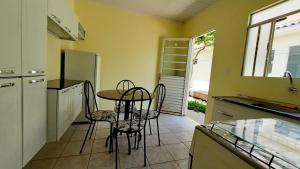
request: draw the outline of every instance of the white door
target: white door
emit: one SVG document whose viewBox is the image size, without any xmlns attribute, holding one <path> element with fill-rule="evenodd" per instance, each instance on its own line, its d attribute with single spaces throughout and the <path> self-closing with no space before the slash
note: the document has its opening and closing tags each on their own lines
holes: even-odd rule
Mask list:
<svg viewBox="0 0 300 169">
<path fill-rule="evenodd" d="M 0 138 L 0 168 L 7 169 L 22 169 L 22 128 L 21 123 L 22 125 L 21 102 L 21 80 L 19 77 L 14 79 L 0 79 Z"/>
<path fill-rule="evenodd" d="M 39 76 L 37 77 L 29 77 L 23 78 L 23 165 L 25 166 L 30 159 L 41 149 L 46 142 L 47 121 L 46 104 L 46 99 L 47 95 L 46 90 L 47 85 L 46 84 L 46 76 Z"/>
<path fill-rule="evenodd" d="M 182 38 L 168 38 L 163 40 L 163 44 L 162 48 L 161 59 L 160 82 L 166 86 L 166 97 L 163 104 L 162 109 L 164 111 L 176 113 L 183 115 L 186 113 L 187 99 L 187 90 L 189 78 L 190 54 L 190 43 L 191 45 L 190 39 Z"/>
<path fill-rule="evenodd" d="M 45 75 L 46 67 L 47 43 L 47 0 L 27 0 L 22 2 L 22 60 L 22 76 L 28 76 Z"/>
<path fill-rule="evenodd" d="M 6 77 L 21 76 L 21 4 L 22 0 L 0 0 L 0 21 L 1 25 L 0 34 L 1 39 L 0 42 L 0 77 Z"/>
</svg>

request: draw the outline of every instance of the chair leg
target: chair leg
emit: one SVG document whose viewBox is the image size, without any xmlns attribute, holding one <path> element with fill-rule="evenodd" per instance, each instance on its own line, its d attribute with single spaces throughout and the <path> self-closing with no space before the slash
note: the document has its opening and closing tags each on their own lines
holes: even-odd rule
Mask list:
<svg viewBox="0 0 300 169">
<path fill-rule="evenodd" d="M 131 146 L 130 137 L 129 133 L 126 133 L 127 138 L 128 142 L 128 155 L 132 154 L 131 153 Z"/>
<path fill-rule="evenodd" d="M 111 131 L 110 140 L 110 152 L 113 152 L 113 133 L 114 135 L 113 130 L 113 123 L 111 123 L 110 133 Z"/>
<path fill-rule="evenodd" d="M 86 141 L 89 134 L 90 129 L 92 124 L 93 124 L 92 120 L 89 126 L 88 130 L 85 137 L 84 141 L 80 150 L 80 154 L 81 154 L 84 147 Z"/>
<path fill-rule="evenodd" d="M 161 145 L 160 141 L 160 137 L 159 126 L 158 118 L 156 118 L 157 125 L 157 129 L 158 137 L 159 147 Z"/>
<path fill-rule="evenodd" d="M 146 166 L 146 132 L 144 129 L 144 166 Z"/>
<path fill-rule="evenodd" d="M 139 144 L 141 140 L 141 132 L 139 132 L 138 135 L 137 150 L 139 149 Z"/>
<path fill-rule="evenodd" d="M 152 132 L 150 119 L 148 120 L 149 124 L 150 135 L 152 135 Z"/>
<path fill-rule="evenodd" d="M 115 158 L 115 169 L 118 169 L 118 133 L 117 132 L 113 133 L 115 134 L 115 138 L 116 140 L 115 141 L 115 146 L 116 148 L 115 153 L 116 151 Z"/>
<path fill-rule="evenodd" d="M 92 130 L 89 138 L 90 140 L 93 134 L 94 129 L 96 125 L 96 121 L 95 121 L 92 127 Z"/>
</svg>

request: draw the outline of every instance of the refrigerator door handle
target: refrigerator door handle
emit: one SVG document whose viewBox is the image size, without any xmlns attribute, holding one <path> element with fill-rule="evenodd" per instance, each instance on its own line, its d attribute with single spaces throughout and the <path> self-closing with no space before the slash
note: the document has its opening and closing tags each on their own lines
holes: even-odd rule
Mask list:
<svg viewBox="0 0 300 169">
<path fill-rule="evenodd" d="M 46 81 L 43 79 L 40 79 L 36 80 L 29 80 L 30 85 L 31 84 L 36 83 L 40 83 Z"/>
<path fill-rule="evenodd" d="M 0 70 L 0 74 L 14 74 L 15 72 L 15 70 L 11 69 L 6 69 L 4 70 Z"/>
<path fill-rule="evenodd" d="M 14 83 L 7 83 L 3 84 L 0 84 L 0 88 L 12 87 L 16 84 Z"/>
<path fill-rule="evenodd" d="M 45 73 L 45 71 L 43 70 L 38 71 L 40 70 L 31 70 L 27 72 L 30 74 L 38 74 Z"/>
</svg>

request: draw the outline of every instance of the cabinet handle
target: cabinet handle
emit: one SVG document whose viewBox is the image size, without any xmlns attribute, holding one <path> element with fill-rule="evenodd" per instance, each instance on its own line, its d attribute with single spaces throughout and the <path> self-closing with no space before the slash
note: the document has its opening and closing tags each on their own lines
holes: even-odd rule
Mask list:
<svg viewBox="0 0 300 169">
<path fill-rule="evenodd" d="M 65 28 L 70 34 L 71 30 L 69 28 L 65 26 Z"/>
<path fill-rule="evenodd" d="M 61 92 L 64 93 L 65 93 L 69 91 L 69 89 L 66 89 Z"/>
<path fill-rule="evenodd" d="M 6 70 L 0 70 L 0 74 L 14 74 L 15 72 L 16 71 L 12 69 L 8 69 Z"/>
<path fill-rule="evenodd" d="M 232 118 L 235 117 L 233 115 L 220 111 L 217 112 L 225 116 Z"/>
<path fill-rule="evenodd" d="M 35 83 L 39 83 L 44 82 L 44 79 L 40 79 L 36 80 L 29 80 L 30 85 L 31 84 Z"/>
<path fill-rule="evenodd" d="M 51 15 L 54 20 L 56 20 L 56 22 L 60 24 L 61 22 L 59 18 L 53 14 Z"/>
<path fill-rule="evenodd" d="M 0 84 L 0 88 L 12 87 L 16 84 L 14 83 L 7 83 L 3 84 Z"/>
<path fill-rule="evenodd" d="M 31 70 L 27 72 L 30 74 L 41 74 L 46 72 L 43 70 L 37 71 L 39 70 Z"/>
</svg>

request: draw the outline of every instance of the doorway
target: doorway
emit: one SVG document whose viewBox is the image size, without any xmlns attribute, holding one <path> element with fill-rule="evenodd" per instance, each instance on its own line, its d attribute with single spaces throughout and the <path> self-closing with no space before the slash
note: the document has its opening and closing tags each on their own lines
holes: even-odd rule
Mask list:
<svg viewBox="0 0 300 169">
<path fill-rule="evenodd" d="M 192 38 L 192 50 L 190 62 L 191 62 L 189 83 L 189 87 L 187 89 L 188 96 L 187 99 L 188 104 L 187 109 L 187 116 L 193 120 L 200 124 L 204 123 L 206 109 L 207 105 L 208 95 L 210 83 L 211 72 L 213 57 L 213 53 L 215 38 L 215 31 L 211 31 L 196 37 Z"/>
</svg>

